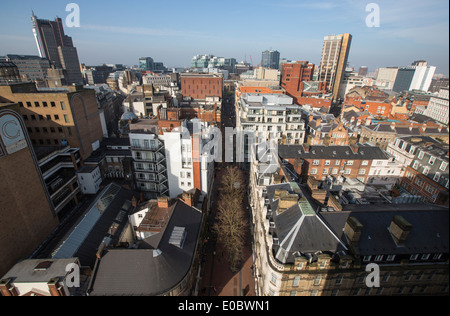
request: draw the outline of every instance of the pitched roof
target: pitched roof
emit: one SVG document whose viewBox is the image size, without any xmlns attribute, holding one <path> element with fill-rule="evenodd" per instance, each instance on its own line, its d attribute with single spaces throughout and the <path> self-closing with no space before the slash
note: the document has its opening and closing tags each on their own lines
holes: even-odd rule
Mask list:
<svg viewBox="0 0 450 316">
<path fill-rule="evenodd" d="M 147 249 L 108 249 L 99 261 L 98 268 L 89 292 L 90 296 L 112 296 L 116 295 L 139 296 L 161 295 L 169 291 L 182 281 L 191 269 L 196 252 L 203 214 L 195 208 L 189 206 L 182 201 L 178 201 L 166 228 L 163 232 L 157 250 L 149 246 Z M 182 249 L 169 242 L 175 227 L 185 227 L 186 234 Z"/>
<path fill-rule="evenodd" d="M 442 253 L 448 253 L 449 249 L 449 216 L 448 209 L 432 205 L 414 204 L 379 204 L 375 205 L 366 206 L 362 209 L 359 205 L 355 205 L 347 211 L 337 212 L 325 212 L 321 214 L 325 221 L 341 240 L 346 240 L 343 230 L 346 220 L 351 216 L 356 218 L 363 226 L 362 233 L 358 246 L 359 251 L 361 255 L 388 254 Z M 401 215 L 413 226 L 403 247 L 398 248 L 388 229 L 392 220 L 395 215 Z"/>
<path fill-rule="evenodd" d="M 388 159 L 387 155 L 383 150 L 378 147 L 372 146 L 365 144 L 359 144 L 358 152 L 355 154 L 350 146 L 328 146 L 314 145 L 309 147 L 309 151 L 305 153 L 305 149 L 303 145 L 278 145 L 278 153 L 281 158 L 286 159 L 291 158 L 314 159 L 352 159 L 356 160 L 361 159 Z"/>
<path fill-rule="evenodd" d="M 278 244 L 274 244 L 273 249 L 275 258 L 283 263 L 293 263 L 296 256 L 304 254 L 313 254 L 319 251 L 329 251 L 333 252 L 346 249 L 345 247 L 337 237 L 324 223 L 317 215 L 299 187 L 289 183 L 266 186 L 266 194 L 265 198 L 269 200 L 270 208 L 273 222 L 275 223 L 275 227 L 271 231 L 273 236 L 279 240 Z M 281 212 L 279 208 L 280 197 L 275 194 L 281 190 L 285 190 L 290 194 L 297 194 L 299 198 L 298 202 Z"/>
</svg>

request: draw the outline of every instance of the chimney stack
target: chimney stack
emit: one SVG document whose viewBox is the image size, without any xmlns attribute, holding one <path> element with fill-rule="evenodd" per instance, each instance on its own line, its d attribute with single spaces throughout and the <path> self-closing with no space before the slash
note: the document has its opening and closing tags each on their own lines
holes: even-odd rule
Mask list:
<svg viewBox="0 0 450 316">
<path fill-rule="evenodd" d="M 158 197 L 158 207 L 161 208 L 168 208 L 169 206 L 169 198 L 164 196 L 162 197 Z"/>
<path fill-rule="evenodd" d="M 412 226 L 406 219 L 401 216 L 394 216 L 389 228 L 389 230 L 396 243 L 399 247 L 404 245 L 409 234 L 412 228 Z"/>
<path fill-rule="evenodd" d="M 188 205 L 192 207 L 194 202 L 193 199 L 193 195 L 189 193 L 185 192 L 184 191 L 182 197 L 184 202 Z"/>
<path fill-rule="evenodd" d="M 1 296 L 18 296 L 18 294 L 16 288 L 11 283 L 12 280 L 9 277 L 8 279 L 4 279 L 0 280 L 0 290 Z"/>
<path fill-rule="evenodd" d="M 363 226 L 355 217 L 349 217 L 346 222 L 344 228 L 344 232 L 347 237 L 348 241 L 349 239 L 350 244 L 354 245 L 358 244 L 362 234 Z"/>
</svg>

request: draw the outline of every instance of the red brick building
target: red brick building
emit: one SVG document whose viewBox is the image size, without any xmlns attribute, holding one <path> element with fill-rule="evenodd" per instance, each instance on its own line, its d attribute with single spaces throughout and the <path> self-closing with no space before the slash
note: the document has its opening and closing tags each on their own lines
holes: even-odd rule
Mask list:
<svg viewBox="0 0 450 316">
<path fill-rule="evenodd" d="M 181 85 L 181 89 L 183 98 L 191 98 L 195 100 L 204 100 L 208 97 L 223 97 L 223 75 L 214 73 L 182 73 L 180 77 Z"/>
<path fill-rule="evenodd" d="M 364 183 L 366 182 L 374 159 L 387 159 L 387 157 L 381 149 L 377 147 L 358 147 L 357 145 L 347 146 L 316 146 L 302 145 L 298 146 L 280 145 L 278 148 L 278 153 L 281 159 L 285 160 L 291 164 L 302 179 L 306 182 L 311 176 L 318 181 L 324 181 L 328 175 L 335 177 L 341 175 L 346 178 L 357 179 Z"/>
<path fill-rule="evenodd" d="M 293 63 L 283 63 L 281 66 L 281 87 L 285 89 L 288 95 L 294 98 L 294 103 L 299 103 L 299 99 L 303 97 L 325 94 L 327 86 L 326 82 L 312 82 L 315 65 L 306 61 L 298 61 Z"/>
</svg>

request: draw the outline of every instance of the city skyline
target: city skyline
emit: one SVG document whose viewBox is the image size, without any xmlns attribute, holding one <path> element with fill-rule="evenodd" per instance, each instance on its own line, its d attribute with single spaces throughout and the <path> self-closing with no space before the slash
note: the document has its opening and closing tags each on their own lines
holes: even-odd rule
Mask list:
<svg viewBox="0 0 450 316">
<path fill-rule="evenodd" d="M 344 1 L 323 1 L 311 3 L 287 0 L 278 2 L 260 1 L 230 2 L 226 8 L 219 4 L 201 1 L 191 2 L 177 2 L 169 9 L 161 3 L 136 1 L 131 4 L 115 2 L 114 8 L 102 1 L 91 2 L 83 1 L 76 2 L 80 8 L 80 27 L 65 27 L 67 35 L 73 38 L 74 45 L 79 51 L 80 62 L 91 65 L 106 63 L 119 63 L 129 65 L 137 65 L 140 57 L 149 56 L 164 63 L 168 67 L 188 67 L 193 56 L 200 54 L 211 54 L 259 64 L 262 52 L 271 49 L 279 51 L 282 58 L 293 60 L 308 60 L 314 64 L 319 65 L 324 36 L 350 32 L 353 38 L 348 65 L 357 69 L 361 66 L 368 66 L 370 73 L 381 67 L 407 66 L 416 60 L 424 60 L 437 67 L 436 73 L 449 75 L 448 51 L 448 2 L 437 0 L 425 3 L 398 1 L 391 3 L 384 1 L 376 2 L 380 9 L 380 27 L 367 27 L 366 19 L 370 12 L 366 11 L 367 2 L 350 0 Z M 33 9 L 38 18 L 52 20 L 58 16 L 64 20 L 69 13 L 65 11 L 67 4 L 50 0 L 42 1 L 38 4 L 27 0 L 19 3 L 5 3 L 3 12 L 9 13 L 0 20 L 1 55 L 12 54 L 39 55 L 32 33 L 31 13 Z M 141 9 L 147 6 L 148 10 Z"/>
</svg>

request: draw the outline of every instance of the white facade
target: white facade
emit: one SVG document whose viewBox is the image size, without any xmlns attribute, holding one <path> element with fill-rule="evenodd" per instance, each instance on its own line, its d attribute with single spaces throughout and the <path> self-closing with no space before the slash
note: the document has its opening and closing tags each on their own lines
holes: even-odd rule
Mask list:
<svg viewBox="0 0 450 316">
<path fill-rule="evenodd" d="M 388 90 L 392 90 L 397 76 L 398 70 L 398 68 L 379 68 L 377 73 L 376 82 L 377 87 L 381 89 Z"/>
<path fill-rule="evenodd" d="M 431 97 L 427 107 L 423 114 L 435 120 L 440 123 L 448 125 L 449 121 L 449 89 L 440 89 L 438 97 Z"/>
<path fill-rule="evenodd" d="M 394 157 L 387 159 L 373 159 L 370 169 L 369 168 L 366 184 L 377 185 L 383 185 L 392 186 L 396 184 L 399 180 L 403 174 L 404 170 L 402 163 L 395 160 L 394 161 Z"/>
<path fill-rule="evenodd" d="M 81 168 L 77 173 L 78 182 L 79 182 L 81 190 L 83 194 L 95 194 L 99 191 L 100 185 L 102 181 L 101 174 L 99 167 L 98 166 L 94 168 L 87 167 L 85 168 Z"/>
<path fill-rule="evenodd" d="M 432 66 L 422 65 L 424 66 L 414 66 L 415 70 L 415 71 L 409 90 L 415 90 L 428 91 L 429 88 L 436 69 L 436 67 Z"/>
<path fill-rule="evenodd" d="M 251 130 L 256 133 L 266 135 L 266 139 L 270 133 L 280 140 L 285 139 L 287 144 L 303 144 L 305 136 L 305 127 L 304 123 L 301 119 L 301 106 L 294 104 L 292 98 L 283 94 L 266 94 L 244 93 L 241 98 L 237 103 L 236 126 L 240 127 L 244 130 Z"/>
</svg>

